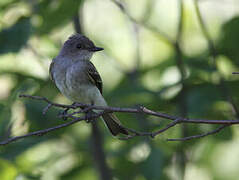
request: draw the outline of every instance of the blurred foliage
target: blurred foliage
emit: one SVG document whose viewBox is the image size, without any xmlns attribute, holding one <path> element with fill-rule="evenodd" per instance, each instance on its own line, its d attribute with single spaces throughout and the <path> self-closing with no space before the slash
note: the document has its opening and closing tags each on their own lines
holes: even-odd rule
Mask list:
<svg viewBox="0 0 239 180">
<path fill-rule="evenodd" d="M 30 36 L 31 29 L 30 18 L 28 17 L 20 17 L 15 24 L 10 27 L 7 28 L 2 30 L 0 33 L 0 54 L 8 53 L 12 52 L 16 53 L 17 52 L 26 44 L 28 39 Z"/>
<path fill-rule="evenodd" d="M 229 57 L 232 61 L 234 63 L 237 65 L 238 65 L 239 52 L 238 53 L 237 45 L 237 41 L 239 38 L 238 32 L 239 26 L 239 17 L 234 17 L 223 25 L 222 30 L 222 37 L 218 46 L 219 46 L 222 53 Z"/>
<path fill-rule="evenodd" d="M 80 0 L 74 1 L 76 0 L 72 0 L 64 1 L 66 0 L 52 1 L 44 0 L 37 4 L 36 5 L 37 13 L 40 17 L 39 16 L 41 22 L 42 22 L 36 30 L 36 32 L 40 33 L 41 34 L 46 34 L 50 32 L 54 29 L 65 24 L 66 23 L 75 15 L 76 15 L 78 11 L 78 7 L 80 6 L 83 1 L 84 0 Z"/>
<path fill-rule="evenodd" d="M 64 103 L 70 103 L 59 92 L 48 77 L 48 68 L 52 56 L 56 56 L 62 43 L 75 31 L 72 22 L 75 15 L 80 13 L 80 21 L 84 33 L 92 39 L 95 43 L 105 47 L 105 52 L 94 55 L 93 62 L 101 74 L 104 81 L 104 95 L 110 105 L 125 107 L 143 105 L 149 108 L 174 115 L 182 115 L 180 101 L 184 98 L 187 116 L 193 118 L 220 119 L 236 119 L 227 95 L 230 94 L 237 107 L 239 102 L 238 93 L 238 76 L 230 73 L 238 70 L 239 16 L 239 3 L 234 1 L 227 2 L 228 6 L 222 10 L 220 4 L 227 3 L 214 1 L 207 4 L 199 1 L 203 16 L 217 52 L 215 59 L 207 47 L 207 39 L 203 36 L 198 19 L 191 1 L 184 1 L 183 36 L 180 42 L 182 57 L 186 71 L 185 86 L 183 90 L 180 72 L 176 63 L 178 59 L 173 42 L 165 41 L 164 32 L 174 39 L 177 30 L 179 5 L 174 1 L 154 0 L 138 0 L 123 1 L 129 15 L 137 20 L 155 27 L 150 29 L 137 25 L 111 1 L 55 0 L 20 1 L 14 0 L 1 0 L 0 5 L 0 112 L 0 139 L 23 134 L 53 126 L 62 123 L 61 119 L 57 118 L 58 109 L 52 109 L 45 115 L 41 114 L 46 103 L 18 98 L 19 93 L 45 96 L 53 101 Z M 234 180 L 238 179 L 238 162 L 236 157 L 239 153 L 239 135 L 237 127 L 229 127 L 218 134 L 201 139 L 185 142 L 166 142 L 165 138 L 176 137 L 182 137 L 184 133 L 181 126 L 176 126 L 154 139 L 140 137 L 127 141 L 120 141 L 116 138 L 112 138 L 104 126 L 99 122 L 104 142 L 103 146 L 106 156 L 106 160 L 115 178 L 135 180 L 182 179 L 181 175 L 186 179 L 204 180 L 215 179 L 221 180 L 226 179 Z M 99 173 L 96 167 L 91 144 L 91 130 L 89 124 L 82 122 L 72 126 L 38 137 L 27 138 L 0 148 L 0 179 L 7 180 L 18 179 L 22 180 L 45 179 L 49 180 L 62 179 L 66 180 L 83 179 L 99 179 Z M 165 126 L 169 122 L 150 116 L 116 113 L 124 125 L 142 131 L 153 131 Z M 210 125 L 192 125 L 186 125 L 184 130 L 188 136 L 202 133 L 212 130 L 217 127 Z M 227 13 L 233 8 L 236 13 Z M 222 78 L 226 87 L 222 87 Z"/>
</svg>

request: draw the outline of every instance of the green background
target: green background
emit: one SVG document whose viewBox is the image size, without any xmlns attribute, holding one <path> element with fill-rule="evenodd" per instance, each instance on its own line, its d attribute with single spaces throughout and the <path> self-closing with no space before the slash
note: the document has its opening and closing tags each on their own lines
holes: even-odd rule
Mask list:
<svg viewBox="0 0 239 180">
<path fill-rule="evenodd" d="M 71 102 L 61 95 L 49 78 L 48 70 L 51 59 L 56 56 L 65 40 L 75 32 L 74 23 L 79 20 L 78 30 L 94 41 L 97 46 L 104 47 L 104 51 L 94 55 L 92 60 L 102 77 L 104 84 L 103 93 L 109 105 L 119 107 L 133 107 L 141 105 L 153 110 L 183 117 L 207 119 L 235 119 L 239 117 L 237 111 L 238 104 L 239 76 L 231 73 L 239 70 L 239 4 L 238 0 L 216 1 L 200 1 L 186 0 L 182 1 L 152 0 L 126 0 L 122 1 L 104 0 L 37 0 L 33 1 L 21 0 L 0 0 L 0 140 L 46 128 L 63 123 L 57 116 L 59 109 L 53 108 L 45 115 L 41 114 L 46 103 L 17 97 L 21 93 L 46 97 L 54 102 L 70 104 Z M 62 179 L 67 180 L 84 179 L 91 180 L 102 179 L 102 173 L 106 174 L 106 179 L 123 180 L 156 180 L 161 179 L 184 180 L 226 180 L 238 180 L 239 135 L 237 126 L 232 126 L 227 128 L 215 135 L 184 142 L 167 142 L 166 138 L 178 138 L 208 132 L 218 126 L 196 124 L 178 125 L 159 135 L 154 139 L 147 137 L 138 137 L 125 141 L 112 137 L 100 120 L 97 126 L 93 127 L 85 122 L 81 122 L 43 136 L 26 138 L 5 146 L 0 146 L 0 180 L 31 180 L 35 179 L 52 180 Z M 122 113 L 117 113 L 118 117 L 125 126 L 141 131 L 150 132 L 164 127 L 170 121 L 150 116 Z M 104 159 L 97 159 L 97 153 Z"/>
</svg>

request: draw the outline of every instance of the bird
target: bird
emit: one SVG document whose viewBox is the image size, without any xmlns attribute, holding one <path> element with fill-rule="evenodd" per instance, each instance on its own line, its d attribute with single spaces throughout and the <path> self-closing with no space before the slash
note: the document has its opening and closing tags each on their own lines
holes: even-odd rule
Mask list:
<svg viewBox="0 0 239 180">
<path fill-rule="evenodd" d="M 50 78 L 63 95 L 75 103 L 82 103 L 99 106 L 108 106 L 103 96 L 103 84 L 100 75 L 94 65 L 90 60 L 94 53 L 105 49 L 96 46 L 90 39 L 85 36 L 81 34 L 77 33 L 69 37 L 64 43 L 58 55 L 51 62 L 49 70 Z M 106 125 L 113 136 L 115 136 L 119 134 L 128 135 L 128 131 L 122 127 L 120 122 L 118 118 L 112 113 L 106 113 L 101 116 Z"/>
</svg>

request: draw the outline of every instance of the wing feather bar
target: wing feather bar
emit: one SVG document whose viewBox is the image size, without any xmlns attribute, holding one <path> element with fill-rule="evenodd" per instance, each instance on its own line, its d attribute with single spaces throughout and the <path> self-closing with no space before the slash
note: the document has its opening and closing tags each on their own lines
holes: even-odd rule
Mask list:
<svg viewBox="0 0 239 180">
<path fill-rule="evenodd" d="M 90 81 L 95 85 L 96 85 L 96 86 L 99 90 L 101 93 L 102 95 L 103 85 L 102 80 L 99 74 L 94 65 L 90 62 L 88 64 L 89 67 L 86 69 L 88 69 L 88 73 L 87 71 Z"/>
</svg>

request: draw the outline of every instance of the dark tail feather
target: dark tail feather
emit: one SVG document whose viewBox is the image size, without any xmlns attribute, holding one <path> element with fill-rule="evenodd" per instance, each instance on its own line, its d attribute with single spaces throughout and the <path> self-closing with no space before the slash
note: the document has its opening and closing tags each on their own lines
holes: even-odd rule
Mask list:
<svg viewBox="0 0 239 180">
<path fill-rule="evenodd" d="M 118 135 L 119 133 L 123 134 L 128 135 L 128 131 L 122 127 L 121 128 L 120 123 L 116 116 L 113 114 L 106 114 L 102 115 L 102 117 L 105 123 L 112 134 L 114 136 Z"/>
</svg>

